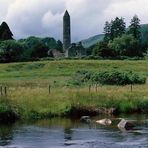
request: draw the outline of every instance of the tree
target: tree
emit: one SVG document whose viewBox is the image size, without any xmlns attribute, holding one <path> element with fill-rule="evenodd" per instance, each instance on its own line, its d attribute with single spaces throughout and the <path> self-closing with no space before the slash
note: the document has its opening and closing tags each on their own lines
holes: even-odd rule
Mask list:
<svg viewBox="0 0 148 148">
<path fill-rule="evenodd" d="M 19 42 L 24 44 L 25 46 L 26 44 L 26 50 L 24 52 L 24 57 L 26 57 L 26 59 L 36 58 L 40 58 L 47 57 L 48 55 L 48 51 L 51 49 L 56 49 L 62 52 L 62 45 L 61 41 L 57 41 L 53 38 L 48 37 L 44 38 L 41 38 L 32 36 L 30 37 L 29 37 L 25 39 L 20 39 Z"/>
<path fill-rule="evenodd" d="M 130 24 L 128 33 L 133 35 L 136 39 L 140 41 L 141 39 L 141 34 L 140 30 L 141 28 L 140 24 L 140 20 L 136 14 L 132 19 Z"/>
<path fill-rule="evenodd" d="M 24 49 L 23 45 L 14 40 L 6 40 L 8 41 L 4 41 L 0 42 L 0 61 L 5 62 L 19 61 L 22 57 L 22 56 Z"/>
<path fill-rule="evenodd" d="M 57 45 L 57 43 L 55 39 L 50 37 L 45 37 L 47 38 L 40 38 L 40 39 L 44 45 L 45 44 L 49 49 L 56 49 Z"/>
<path fill-rule="evenodd" d="M 111 24 L 107 21 L 106 21 L 104 29 L 104 40 L 105 42 L 109 42 L 109 41 L 111 38 Z"/>
<path fill-rule="evenodd" d="M 31 56 L 31 57 L 36 58 L 40 58 L 47 57 L 48 56 L 48 52 L 49 48 L 45 45 L 43 43 L 39 43 L 35 45 L 32 51 Z"/>
<path fill-rule="evenodd" d="M 142 56 L 143 53 L 142 52 L 139 47 L 140 44 L 138 40 L 133 37 L 133 35 L 124 34 L 120 37 L 118 37 L 116 38 L 108 44 L 109 48 L 110 48 L 115 51 L 116 55 L 119 56 L 127 56 L 131 57 L 138 56 Z"/>
<path fill-rule="evenodd" d="M 123 33 L 124 34 L 126 30 L 126 25 L 123 18 L 120 18 L 116 17 L 114 21 L 111 21 L 111 32 L 110 30 L 111 34 L 111 38 L 110 39 L 112 40 L 117 37 L 121 37 Z"/>
<path fill-rule="evenodd" d="M 13 39 L 13 35 L 9 27 L 6 22 L 3 22 L 0 27 L 0 40 L 5 41 L 3 40 L 8 40 Z"/>
<path fill-rule="evenodd" d="M 107 43 L 103 41 L 100 42 L 94 46 L 93 51 L 93 55 L 97 56 L 106 57 L 114 57 L 113 49 L 112 51 L 110 48 L 109 49 Z"/>
<path fill-rule="evenodd" d="M 104 41 L 108 43 L 109 41 L 114 39 L 114 38 L 122 36 L 122 34 L 124 34 L 126 30 L 126 26 L 123 18 L 120 18 L 116 17 L 114 21 L 113 19 L 109 24 L 108 20 L 105 24 L 104 31 L 105 36 L 104 37 Z"/>
</svg>

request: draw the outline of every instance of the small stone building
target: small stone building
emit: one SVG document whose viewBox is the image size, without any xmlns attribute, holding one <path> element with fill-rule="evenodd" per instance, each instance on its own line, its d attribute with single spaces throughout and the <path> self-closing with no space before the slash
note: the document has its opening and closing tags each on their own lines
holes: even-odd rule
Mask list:
<svg viewBox="0 0 148 148">
<path fill-rule="evenodd" d="M 55 58 L 61 58 L 65 56 L 64 53 L 61 52 L 56 49 L 50 49 L 49 53 L 48 51 L 48 55 L 49 55 Z"/>
<path fill-rule="evenodd" d="M 86 50 L 82 45 L 81 43 L 76 44 L 74 43 L 72 44 L 71 45 L 68 49 L 65 54 L 66 57 L 81 57 L 86 55 Z"/>
</svg>

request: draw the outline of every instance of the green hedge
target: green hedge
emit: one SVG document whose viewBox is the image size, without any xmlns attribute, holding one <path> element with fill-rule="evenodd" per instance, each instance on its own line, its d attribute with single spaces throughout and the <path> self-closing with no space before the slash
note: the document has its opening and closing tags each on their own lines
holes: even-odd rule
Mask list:
<svg viewBox="0 0 148 148">
<path fill-rule="evenodd" d="M 104 71 L 97 73 L 90 72 L 85 70 L 80 70 L 82 71 L 77 71 L 70 81 L 69 80 L 69 84 L 74 85 L 83 85 L 85 83 L 98 83 L 104 85 L 120 85 L 137 84 L 145 84 L 146 82 L 146 78 L 137 74 L 132 72 L 118 71 Z"/>
<path fill-rule="evenodd" d="M 103 71 L 105 72 L 101 72 L 97 74 L 95 74 L 90 78 L 95 82 L 97 82 L 101 84 L 116 85 L 121 85 L 136 84 L 145 84 L 146 82 L 146 78 L 138 75 L 139 74 L 137 74 L 130 72 L 125 72 L 121 71 L 123 72 L 117 71 Z"/>
</svg>

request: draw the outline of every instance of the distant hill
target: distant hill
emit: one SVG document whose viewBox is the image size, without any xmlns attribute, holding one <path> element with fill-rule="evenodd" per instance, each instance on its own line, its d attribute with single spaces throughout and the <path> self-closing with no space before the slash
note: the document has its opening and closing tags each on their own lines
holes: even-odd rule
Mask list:
<svg viewBox="0 0 148 148">
<path fill-rule="evenodd" d="M 141 33 L 144 33 L 148 31 L 148 24 L 142 24 L 141 27 Z"/>
<path fill-rule="evenodd" d="M 104 35 L 102 34 L 98 34 L 100 35 L 96 35 L 91 37 L 87 39 L 85 39 L 81 41 L 84 47 L 87 48 L 97 43 L 102 40 L 103 40 Z M 142 24 L 141 27 L 142 38 L 142 42 L 144 43 L 148 42 L 148 24 Z"/>
<path fill-rule="evenodd" d="M 141 24 L 141 28 L 142 38 L 142 43 L 148 44 L 148 24 L 143 24 L 142 26 Z"/>
<path fill-rule="evenodd" d="M 104 35 L 102 34 L 98 34 L 100 35 L 96 35 L 87 39 L 81 41 L 83 46 L 86 48 L 87 48 L 95 44 L 103 39 Z"/>
</svg>

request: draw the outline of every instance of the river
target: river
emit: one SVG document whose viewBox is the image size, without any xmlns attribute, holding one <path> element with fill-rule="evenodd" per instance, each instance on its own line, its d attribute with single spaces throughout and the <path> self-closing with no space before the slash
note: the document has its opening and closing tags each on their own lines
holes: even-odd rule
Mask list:
<svg viewBox="0 0 148 148">
<path fill-rule="evenodd" d="M 4 125 L 0 125 L 0 148 L 148 148 L 148 115 L 133 115 L 129 116 L 121 115 L 120 118 L 123 118 L 131 120 L 136 124 L 136 129 L 129 131 L 122 131 L 118 129 L 117 125 L 120 120 L 119 117 L 111 117 L 113 124 L 109 126 L 100 125 L 95 123 L 89 124 L 81 123 L 78 119 L 52 118 L 54 119 L 25 122 L 17 122 L 14 124 Z M 98 117 L 92 118 L 93 121 L 104 118 L 106 117 Z"/>
</svg>

